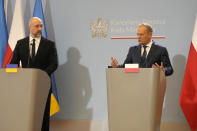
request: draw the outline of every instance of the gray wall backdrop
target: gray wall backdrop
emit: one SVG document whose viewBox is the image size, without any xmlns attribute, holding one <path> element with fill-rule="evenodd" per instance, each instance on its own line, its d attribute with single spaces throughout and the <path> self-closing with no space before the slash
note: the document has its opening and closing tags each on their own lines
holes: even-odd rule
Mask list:
<svg viewBox="0 0 197 131">
<path fill-rule="evenodd" d="M 106 84 L 106 77 L 105 72 L 107 67 L 110 63 L 110 56 L 115 56 L 121 64 L 127 55 L 129 47 L 137 44 L 137 40 L 111 40 L 110 37 L 117 36 L 136 36 L 136 30 L 138 23 L 145 22 L 152 24 L 154 31 L 154 35 L 159 36 L 164 36 L 167 38 L 165 39 L 154 40 L 161 45 L 167 47 L 174 70 L 174 74 L 167 78 L 167 90 L 165 98 L 162 121 L 186 121 L 179 106 L 179 99 L 182 82 L 191 40 L 192 36 L 195 17 L 197 10 L 197 0 L 111 0 L 43 0 L 43 5 L 45 16 L 48 38 L 56 42 L 59 60 L 59 67 L 55 73 L 56 80 L 60 102 L 61 111 L 54 116 L 53 119 L 70 119 L 107 120 L 107 107 Z M 90 29 L 90 26 L 93 21 L 98 19 L 99 17 L 107 21 L 109 25 L 106 38 L 91 38 L 92 33 Z M 29 18 L 31 17 L 33 12 L 34 0 L 23 0 L 23 5 L 25 25 L 27 27 Z M 8 31 L 10 29 L 15 2 L 15 0 L 8 0 Z M 30 34 L 26 27 L 26 35 Z"/>
</svg>

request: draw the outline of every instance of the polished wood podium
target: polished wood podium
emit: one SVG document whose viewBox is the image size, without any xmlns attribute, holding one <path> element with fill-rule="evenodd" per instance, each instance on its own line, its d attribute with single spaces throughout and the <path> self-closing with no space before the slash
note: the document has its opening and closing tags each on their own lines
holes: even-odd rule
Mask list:
<svg viewBox="0 0 197 131">
<path fill-rule="evenodd" d="M 139 72 L 135 73 L 126 73 L 123 68 L 110 68 L 106 70 L 107 76 L 107 87 L 108 109 L 109 131 L 159 131 L 163 104 L 164 97 L 166 86 L 166 80 L 164 72 L 160 71 L 159 69 L 147 68 L 143 68 L 139 69 Z"/>
<path fill-rule="evenodd" d="M 39 131 L 41 130 L 44 111 L 50 86 L 50 78 L 45 72 L 38 69 L 18 69 L 18 73 L 7 73 L 4 69 L 0 69 L 0 131 Z"/>
</svg>

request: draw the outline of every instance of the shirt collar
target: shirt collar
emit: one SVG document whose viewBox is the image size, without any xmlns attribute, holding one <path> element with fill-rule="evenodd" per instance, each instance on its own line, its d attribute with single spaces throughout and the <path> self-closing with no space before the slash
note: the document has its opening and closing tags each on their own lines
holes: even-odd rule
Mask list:
<svg viewBox="0 0 197 131">
<path fill-rule="evenodd" d="M 150 48 L 151 48 L 153 41 L 152 40 L 147 44 L 145 45 Z M 142 44 L 142 46 L 143 46 L 143 45 Z"/>
<path fill-rule="evenodd" d="M 33 40 L 34 38 L 36 42 L 39 42 L 41 39 L 41 37 L 32 38 L 31 34 L 29 37 L 30 44 Z"/>
</svg>

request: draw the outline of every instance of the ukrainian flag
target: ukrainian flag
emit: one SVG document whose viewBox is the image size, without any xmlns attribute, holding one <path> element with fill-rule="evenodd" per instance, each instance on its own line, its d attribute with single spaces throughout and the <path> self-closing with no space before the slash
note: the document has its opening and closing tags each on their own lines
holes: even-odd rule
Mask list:
<svg viewBox="0 0 197 131">
<path fill-rule="evenodd" d="M 54 74 L 52 74 L 51 77 L 52 91 L 51 96 L 50 111 L 50 116 L 51 116 L 60 111 L 59 101 L 58 98 L 56 86 Z M 42 7 L 42 3 L 41 0 L 36 0 L 35 3 L 34 8 L 33 17 L 38 17 L 42 20 L 43 24 L 42 36 L 46 38 L 47 38 L 46 26 L 45 25 L 44 15 Z"/>
<path fill-rule="evenodd" d="M 18 71 L 17 67 L 18 69 L 18 65 L 16 64 L 7 64 L 6 67 L 6 69 L 5 69 L 7 73 L 16 73 Z"/>
</svg>

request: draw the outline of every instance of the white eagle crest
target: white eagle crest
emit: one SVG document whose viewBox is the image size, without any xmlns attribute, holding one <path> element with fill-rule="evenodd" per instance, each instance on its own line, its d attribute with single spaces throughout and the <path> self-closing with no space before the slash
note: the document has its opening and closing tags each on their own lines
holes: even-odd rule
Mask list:
<svg viewBox="0 0 197 131">
<path fill-rule="evenodd" d="M 101 21 L 103 20 L 100 18 L 98 18 L 97 22 L 96 20 L 92 22 L 91 26 L 91 30 L 93 34 L 92 33 L 92 38 L 96 38 L 95 37 L 99 38 L 104 37 L 105 38 L 108 36 L 104 33 L 107 32 L 108 28 L 108 24 L 106 20 Z"/>
</svg>

